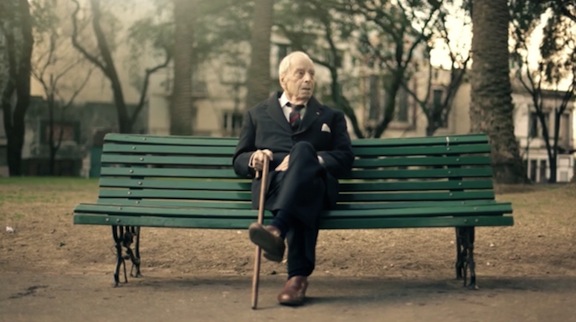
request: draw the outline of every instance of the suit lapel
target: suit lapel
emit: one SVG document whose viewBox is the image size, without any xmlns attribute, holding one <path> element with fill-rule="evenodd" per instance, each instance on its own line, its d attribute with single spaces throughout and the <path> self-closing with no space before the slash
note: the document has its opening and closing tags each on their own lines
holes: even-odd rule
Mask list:
<svg viewBox="0 0 576 322">
<path fill-rule="evenodd" d="M 267 106 L 267 111 L 270 117 L 283 128 L 291 132 L 292 130 L 280 105 L 279 102 L 277 95 L 272 95 L 269 100 Z"/>
<path fill-rule="evenodd" d="M 302 123 L 299 129 L 296 133 L 300 133 L 306 131 L 318 118 L 323 111 L 321 104 L 312 96 L 306 107 L 306 111 L 302 120 Z"/>
</svg>

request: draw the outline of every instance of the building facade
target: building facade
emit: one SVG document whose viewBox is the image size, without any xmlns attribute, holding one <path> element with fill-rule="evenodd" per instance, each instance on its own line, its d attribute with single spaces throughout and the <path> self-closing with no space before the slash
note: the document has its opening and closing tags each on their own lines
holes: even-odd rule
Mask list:
<svg viewBox="0 0 576 322">
<path fill-rule="evenodd" d="M 197 66 L 192 77 L 193 103 L 189 110 L 193 115 L 191 127 L 195 136 L 237 136 L 241 128 L 246 91 L 245 87 L 246 69 L 216 57 Z M 98 146 L 104 133 L 117 131 L 116 117 L 109 82 L 97 69 L 92 75 L 87 87 L 78 96 L 74 106 L 66 117 L 59 119 L 56 128 L 62 128 L 66 134 L 61 151 L 57 154 L 60 160 L 74 159 L 72 163 L 76 169 L 73 174 L 90 174 L 92 153 Z M 382 114 L 381 108 L 387 94 L 383 89 L 382 83 L 384 76 L 356 61 L 344 43 L 340 49 L 343 57 L 339 70 L 343 91 L 353 107 L 360 127 L 365 131 L 381 120 Z M 515 130 L 528 171 L 527 175 L 533 182 L 546 182 L 550 175 L 549 161 L 539 125 L 535 120 L 529 95 L 514 87 L 513 98 L 516 108 L 514 112 Z M 152 76 L 146 105 L 137 122 L 136 131 L 150 134 L 169 135 L 169 113 L 173 71 L 169 66 Z M 381 137 L 427 136 L 427 118 L 423 109 L 407 91 L 401 88 L 397 94 L 394 118 Z M 445 98 L 450 75 L 449 71 L 433 68 L 429 74 L 429 61 L 423 51 L 415 55 L 418 66 L 407 85 L 419 97 L 424 97 L 429 88 L 428 106 L 433 106 Z M 26 141 L 23 156 L 29 164 L 42 163 L 34 160 L 46 159 L 46 112 L 41 103 L 42 92 L 39 84 L 33 82 L 33 95 L 40 97 L 36 107 L 27 117 Z M 468 133 L 470 128 L 469 108 L 470 104 L 470 85 L 465 78 L 455 94 L 449 114 L 433 135 L 444 135 Z M 574 160 L 572 154 L 574 150 L 574 102 L 571 102 L 561 118 L 557 177 L 560 182 L 569 181 L 574 175 Z M 282 58 L 291 51 L 289 42 L 274 32 L 272 38 L 270 75 L 272 79 L 271 92 L 279 90 L 277 66 Z M 130 84 L 127 60 L 131 57 L 128 51 L 120 46 L 115 54 L 118 72 L 123 84 Z M 326 68 L 317 65 L 317 97 L 321 97 L 329 90 L 330 74 Z M 125 99 L 130 104 L 136 104 L 139 98 L 138 93 L 133 87 L 125 86 Z M 2 163 L 6 159 L 3 155 L 2 144 L 6 140 L 3 126 L 0 130 L 0 175 L 2 175 Z M 239 44 L 235 51 L 241 53 L 249 53 L 248 44 Z M 553 111 L 555 95 L 549 93 L 547 108 Z M 41 166 L 30 166 L 29 173 L 42 174 Z M 553 118 L 549 118 L 550 127 L 554 127 Z M 136 19 L 138 15 L 132 14 L 130 19 Z M 246 54 L 240 61 L 248 59 Z"/>
</svg>

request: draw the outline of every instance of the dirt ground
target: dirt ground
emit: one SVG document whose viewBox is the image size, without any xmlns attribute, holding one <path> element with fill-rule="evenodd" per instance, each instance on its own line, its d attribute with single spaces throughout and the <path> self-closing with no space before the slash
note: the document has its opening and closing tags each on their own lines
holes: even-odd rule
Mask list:
<svg viewBox="0 0 576 322">
<path fill-rule="evenodd" d="M 310 280 L 308 305 L 295 309 L 278 306 L 274 299 L 286 277 L 284 265 L 263 261 L 259 310 L 250 310 L 250 290 L 254 248 L 248 240 L 246 231 L 145 228 L 142 232 L 141 251 L 143 276 L 117 288 L 112 287 L 112 274 L 115 258 L 110 228 L 99 226 L 76 226 L 72 224 L 72 211 L 77 202 L 94 202 L 97 191 L 96 180 L 48 179 L 0 180 L 0 321 L 285 321 L 293 319 L 323 321 L 449 321 L 576 321 L 576 224 L 576 186 L 513 186 L 499 187 L 498 199 L 513 202 L 515 223 L 513 227 L 477 228 L 475 250 L 479 290 L 472 291 L 462 287 L 462 282 L 454 279 L 454 229 L 413 229 L 321 231 L 318 244 L 317 268 Z"/>
</svg>

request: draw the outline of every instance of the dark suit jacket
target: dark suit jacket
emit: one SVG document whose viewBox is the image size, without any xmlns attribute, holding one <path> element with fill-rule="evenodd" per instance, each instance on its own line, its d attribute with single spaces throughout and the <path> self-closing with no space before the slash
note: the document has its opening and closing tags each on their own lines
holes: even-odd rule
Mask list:
<svg viewBox="0 0 576 322">
<path fill-rule="evenodd" d="M 306 141 L 312 144 L 324 161 L 326 172 L 327 196 L 329 204 L 334 204 L 338 193 L 338 183 L 336 178 L 342 177 L 350 171 L 354 158 L 348 133 L 345 118 L 343 113 L 323 105 L 313 97 L 309 101 L 299 130 L 293 132 L 286 118 L 278 101 L 281 93 L 277 93 L 249 110 L 244 114 L 243 126 L 233 160 L 234 169 L 239 176 L 254 178 L 255 172 L 248 165 L 251 154 L 258 149 L 270 149 L 274 154 L 274 158 L 269 165 L 271 173 L 290 151 L 294 143 L 301 141 Z M 259 180 L 255 180 L 252 185 L 253 204 L 257 205 L 256 200 L 259 194 Z"/>
</svg>

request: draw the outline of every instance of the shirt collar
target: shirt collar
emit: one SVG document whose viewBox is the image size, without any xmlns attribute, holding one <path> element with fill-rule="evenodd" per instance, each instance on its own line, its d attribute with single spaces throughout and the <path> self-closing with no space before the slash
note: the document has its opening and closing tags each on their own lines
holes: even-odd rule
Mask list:
<svg viewBox="0 0 576 322">
<path fill-rule="evenodd" d="M 284 91 L 279 99 L 279 103 L 282 108 L 286 107 L 287 103 L 289 103 L 289 101 L 287 97 L 285 92 Z M 304 104 L 305 108 L 307 105 L 308 104 Z"/>
<path fill-rule="evenodd" d="M 279 99 L 279 103 L 281 107 L 285 107 L 286 105 L 289 101 L 287 97 L 286 96 L 285 92 L 284 91 Z"/>
</svg>

